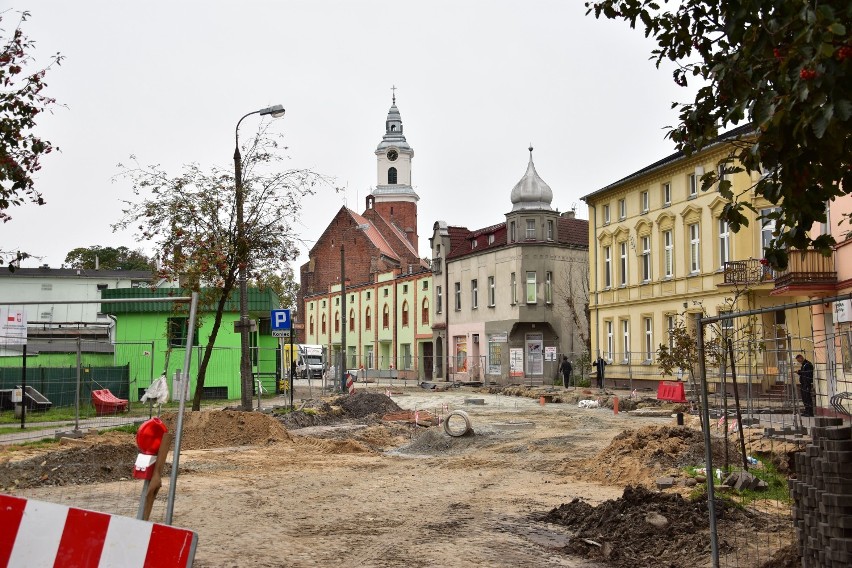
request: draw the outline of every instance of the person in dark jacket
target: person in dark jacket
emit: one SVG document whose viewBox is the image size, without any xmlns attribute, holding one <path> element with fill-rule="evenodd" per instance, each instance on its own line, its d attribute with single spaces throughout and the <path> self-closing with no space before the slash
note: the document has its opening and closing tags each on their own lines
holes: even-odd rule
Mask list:
<svg viewBox="0 0 852 568">
<path fill-rule="evenodd" d="M 597 376 L 597 385 L 599 389 L 604 389 L 604 381 L 605 369 L 607 362 L 603 358 L 599 356 L 593 363 L 596 370 Z"/>
<path fill-rule="evenodd" d="M 805 359 L 803 355 L 800 354 L 796 356 L 796 360 L 802 367 L 795 372 L 799 375 L 799 382 L 801 398 L 804 406 L 804 411 L 801 416 L 814 416 L 813 387 L 813 381 L 814 369 L 813 365 L 809 360 Z"/>
<path fill-rule="evenodd" d="M 563 387 L 566 388 L 571 386 L 572 365 L 568 359 L 567 356 L 563 356 L 562 361 L 559 368 L 559 372 L 561 373 L 563 381 Z"/>
</svg>

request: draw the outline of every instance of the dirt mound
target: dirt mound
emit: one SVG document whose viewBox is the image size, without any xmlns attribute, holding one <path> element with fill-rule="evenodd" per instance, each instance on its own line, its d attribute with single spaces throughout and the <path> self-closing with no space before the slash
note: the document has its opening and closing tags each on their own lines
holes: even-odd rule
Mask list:
<svg viewBox="0 0 852 568">
<path fill-rule="evenodd" d="M 384 394 L 363 391 L 359 391 L 354 394 L 347 396 L 342 396 L 333 401 L 332 405 L 341 407 L 343 411 L 347 416 L 360 419 L 375 415 L 382 415 L 393 412 L 397 412 L 403 410 L 394 401 Z"/>
<path fill-rule="evenodd" d="M 130 434 L 111 433 L 104 437 L 93 436 L 80 441 L 74 447 L 64 447 L 21 460 L 6 462 L 0 466 L 0 490 L 10 490 L 46 486 L 61 486 L 75 484 L 87 484 L 114 481 L 131 478 L 138 451 L 134 436 Z"/>
<path fill-rule="evenodd" d="M 663 475 L 680 476 L 682 467 L 691 466 L 701 466 L 705 460 L 703 433 L 699 431 L 684 427 L 664 426 L 648 426 L 635 430 L 627 430 L 615 436 L 609 445 L 592 458 L 566 465 L 566 471 L 583 478 L 613 484 L 621 482 L 639 484 L 654 488 L 656 479 Z M 721 464 L 724 460 L 724 446 L 722 440 L 713 438 L 713 455 L 714 463 Z M 731 444 L 729 448 L 729 459 L 736 464 L 738 458 L 735 445 Z"/>
<path fill-rule="evenodd" d="M 188 450 L 253 445 L 263 445 L 290 440 L 290 437 L 283 425 L 276 419 L 263 413 L 224 410 L 220 411 L 187 412 L 184 416 L 181 449 Z M 162 418 L 172 432 L 176 426 L 176 414 L 166 414 Z"/>
<path fill-rule="evenodd" d="M 396 449 L 397 453 L 409 455 L 438 455 L 462 453 L 473 447 L 484 447 L 493 443 L 488 437 L 481 432 L 460 437 L 452 437 L 446 434 L 442 428 L 432 427 L 434 428 L 419 428 L 411 431 L 413 435 L 410 441 Z"/>
<path fill-rule="evenodd" d="M 595 508 L 578 499 L 550 511 L 542 520 L 569 528 L 574 536 L 563 549 L 565 553 L 604 561 L 609 565 L 621 568 L 634 568 L 638 566 L 664 566 L 670 568 L 702 566 L 707 563 L 710 547 L 707 500 L 705 496 L 692 500 L 673 494 L 653 492 L 641 487 L 627 486 L 621 498 L 604 502 Z M 726 530 L 753 530 L 766 529 L 768 520 L 761 515 L 732 506 L 718 499 L 715 506 L 721 534 Z M 730 552 L 729 546 L 721 538 L 720 553 L 724 554 Z"/>
</svg>

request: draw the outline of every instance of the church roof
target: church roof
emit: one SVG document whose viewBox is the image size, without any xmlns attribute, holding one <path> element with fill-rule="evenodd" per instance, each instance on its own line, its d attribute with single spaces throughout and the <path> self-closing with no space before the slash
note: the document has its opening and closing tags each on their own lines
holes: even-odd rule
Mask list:
<svg viewBox="0 0 852 568">
<path fill-rule="evenodd" d="M 359 214 L 347 208 L 346 209 L 358 225 L 368 225 L 368 228 L 364 231 L 366 236 L 379 251 L 384 255 L 398 261 L 399 257 L 382 234 L 371 221 Z"/>
<path fill-rule="evenodd" d="M 552 210 L 551 205 L 553 197 L 553 192 L 547 183 L 543 181 L 536 171 L 532 157 L 533 148 L 529 147 L 530 155 L 528 166 L 526 172 L 519 182 L 513 188 L 511 194 L 511 201 L 513 205 L 512 211 L 529 210 Z"/>
</svg>

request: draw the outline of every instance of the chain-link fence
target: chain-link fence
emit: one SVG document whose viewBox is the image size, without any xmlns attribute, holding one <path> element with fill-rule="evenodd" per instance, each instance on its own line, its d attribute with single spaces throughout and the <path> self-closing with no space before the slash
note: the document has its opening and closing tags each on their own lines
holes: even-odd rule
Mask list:
<svg viewBox="0 0 852 568">
<path fill-rule="evenodd" d="M 849 510 L 838 505 L 852 500 L 852 483 L 844 464 L 852 463 L 852 439 L 849 426 L 852 409 L 852 326 L 835 303 L 851 301 L 848 295 L 698 318 L 695 337 L 696 356 L 693 369 L 683 374 L 693 387 L 690 398 L 702 424 L 705 441 L 705 464 L 706 486 L 713 566 L 771 566 L 788 548 L 788 554 L 802 553 L 801 566 L 849 566 L 852 556 L 844 542 Z M 731 503 L 748 513 L 749 530 L 724 520 Z M 748 322 L 769 313 L 782 325 L 758 327 Z M 778 524 L 778 512 L 792 511 L 791 522 Z"/>
</svg>

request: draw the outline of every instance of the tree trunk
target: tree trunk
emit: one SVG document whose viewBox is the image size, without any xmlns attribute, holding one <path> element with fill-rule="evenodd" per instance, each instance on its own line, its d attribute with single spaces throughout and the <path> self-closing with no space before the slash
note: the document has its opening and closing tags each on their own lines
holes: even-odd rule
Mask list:
<svg viewBox="0 0 852 568">
<path fill-rule="evenodd" d="M 225 284 L 218 302 L 214 318 L 212 330 L 201 361 L 199 365 L 195 392 L 193 397 L 192 410 L 199 411 L 201 402 L 206 375 L 206 370 L 210 360 L 221 323 L 225 307 L 229 296 L 234 286 L 234 280 L 228 280 Z"/>
</svg>

